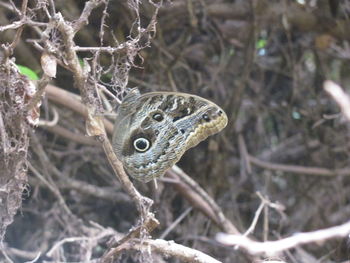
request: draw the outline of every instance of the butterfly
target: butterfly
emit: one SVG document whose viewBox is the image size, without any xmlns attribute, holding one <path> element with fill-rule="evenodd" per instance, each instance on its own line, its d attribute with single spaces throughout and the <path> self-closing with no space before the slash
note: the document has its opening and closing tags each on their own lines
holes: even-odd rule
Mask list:
<svg viewBox="0 0 350 263">
<path fill-rule="evenodd" d="M 185 93 L 173 92 L 154 92 L 146 93 L 141 95 L 138 89 L 132 89 L 124 98 L 118 109 L 114 127 L 112 142 L 113 148 L 118 158 L 123 164 L 124 168 L 128 175 L 143 182 L 147 182 L 160 177 L 179 160 L 188 149 L 195 146 L 209 136 L 219 132 L 226 126 L 228 121 L 227 116 L 221 108 L 212 102 L 201 97 Z"/>
</svg>

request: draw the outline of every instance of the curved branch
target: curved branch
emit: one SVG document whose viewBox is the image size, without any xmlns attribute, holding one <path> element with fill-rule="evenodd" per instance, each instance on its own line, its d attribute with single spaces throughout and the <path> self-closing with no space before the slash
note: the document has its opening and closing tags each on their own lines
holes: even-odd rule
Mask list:
<svg viewBox="0 0 350 263">
<path fill-rule="evenodd" d="M 301 233 L 293 234 L 295 235 L 279 240 L 275 241 L 259 242 L 254 241 L 244 236 L 238 235 L 229 235 L 222 233 L 218 233 L 216 237 L 217 241 L 225 245 L 232 246 L 238 246 L 245 250 L 252 255 L 261 254 L 273 255 L 282 251 L 293 248 L 300 245 L 317 242 L 318 243 L 324 242 L 326 240 L 334 238 L 341 238 L 349 235 L 350 231 L 350 221 L 342 225 L 328 228 L 311 232 Z"/>
<path fill-rule="evenodd" d="M 179 259 L 183 262 L 196 263 L 219 263 L 221 262 L 200 251 L 178 244 L 173 241 L 169 241 L 158 239 L 153 240 L 150 239 L 146 240 L 142 240 L 136 243 L 131 241 L 123 246 L 118 247 L 114 252 L 114 256 L 120 253 L 125 250 L 143 250 L 150 249 L 156 252 L 161 253 L 167 256 L 171 256 L 175 257 Z M 102 261 L 105 262 L 110 262 L 108 261 Z M 112 259 L 112 257 L 108 259 Z"/>
</svg>

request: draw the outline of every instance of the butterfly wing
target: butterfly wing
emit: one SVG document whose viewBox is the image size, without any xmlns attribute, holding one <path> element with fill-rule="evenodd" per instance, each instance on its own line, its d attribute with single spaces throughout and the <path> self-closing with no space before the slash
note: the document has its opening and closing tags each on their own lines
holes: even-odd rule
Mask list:
<svg viewBox="0 0 350 263">
<path fill-rule="evenodd" d="M 179 160 L 186 150 L 198 144 L 209 136 L 218 132 L 226 126 L 227 122 L 227 117 L 223 110 L 215 104 L 207 100 L 197 96 L 184 93 L 166 92 L 153 92 L 135 96 L 131 100 L 128 96 L 119 107 L 114 131 L 113 140 L 114 149 L 118 157 L 122 162 L 127 173 L 132 177 L 145 182 L 160 177 Z"/>
</svg>

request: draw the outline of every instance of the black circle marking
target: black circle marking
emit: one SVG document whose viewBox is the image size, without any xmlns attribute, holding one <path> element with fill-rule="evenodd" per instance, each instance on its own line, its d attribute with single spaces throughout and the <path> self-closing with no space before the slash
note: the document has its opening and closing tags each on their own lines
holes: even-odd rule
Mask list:
<svg viewBox="0 0 350 263">
<path fill-rule="evenodd" d="M 159 122 L 163 120 L 164 118 L 162 114 L 160 113 L 156 113 L 154 114 L 153 114 L 152 118 L 157 121 Z"/>
<path fill-rule="evenodd" d="M 202 117 L 206 122 L 209 122 L 210 121 L 210 117 L 206 114 L 203 114 Z"/>
<path fill-rule="evenodd" d="M 180 129 L 180 131 L 183 135 L 185 132 L 185 130 L 184 129 Z"/>
<path fill-rule="evenodd" d="M 136 151 L 140 152 L 144 152 L 148 150 L 150 147 L 150 141 L 147 139 L 140 137 L 142 138 L 138 138 L 134 140 L 133 145 Z"/>
</svg>

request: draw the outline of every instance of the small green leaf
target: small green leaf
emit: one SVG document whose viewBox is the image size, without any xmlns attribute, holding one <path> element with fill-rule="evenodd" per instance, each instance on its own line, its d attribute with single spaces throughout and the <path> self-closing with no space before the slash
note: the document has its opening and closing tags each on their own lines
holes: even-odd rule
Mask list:
<svg viewBox="0 0 350 263">
<path fill-rule="evenodd" d="M 85 63 L 83 59 L 79 57 L 78 59 L 79 61 L 80 66 L 83 68 L 85 65 Z"/>
<path fill-rule="evenodd" d="M 265 47 L 266 47 L 267 42 L 266 39 L 259 39 L 256 43 L 256 47 L 257 49 L 261 49 Z"/>
<path fill-rule="evenodd" d="M 16 64 L 18 68 L 20 73 L 23 75 L 27 76 L 30 80 L 39 80 L 39 76 L 32 70 L 29 68 L 28 67 Z"/>
</svg>

